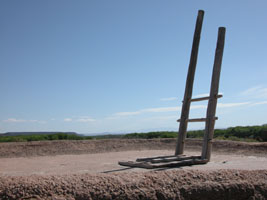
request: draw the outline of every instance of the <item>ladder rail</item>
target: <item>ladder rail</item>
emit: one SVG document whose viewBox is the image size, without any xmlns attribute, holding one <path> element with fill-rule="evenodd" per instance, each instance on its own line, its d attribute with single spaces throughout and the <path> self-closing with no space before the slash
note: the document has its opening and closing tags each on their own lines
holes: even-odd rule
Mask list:
<svg viewBox="0 0 267 200">
<path fill-rule="evenodd" d="M 206 117 L 207 119 L 205 127 L 205 131 L 202 149 L 202 159 L 207 159 L 209 162 L 211 155 L 212 141 L 214 133 L 215 122 L 214 118 L 216 113 L 217 102 L 217 98 L 213 98 L 209 99 Z M 220 76 L 223 54 L 225 39 L 225 34 L 226 30 L 225 27 L 219 27 L 218 34 L 217 44 L 216 47 L 214 63 L 210 91 L 210 97 L 214 97 L 218 95 L 219 85 Z"/>
<path fill-rule="evenodd" d="M 196 23 L 194 35 L 192 47 L 190 60 L 187 77 L 185 90 L 183 104 L 182 108 L 181 117 L 180 116 L 181 122 L 179 128 L 179 133 L 177 139 L 177 143 L 175 153 L 175 155 L 179 155 L 183 154 L 184 150 L 187 127 L 188 122 L 185 120 L 188 119 L 190 107 L 190 100 L 192 97 L 193 86 L 194 78 L 196 67 L 197 62 L 199 45 L 201 34 L 203 20 L 204 16 L 204 11 L 199 9 Z"/>
</svg>

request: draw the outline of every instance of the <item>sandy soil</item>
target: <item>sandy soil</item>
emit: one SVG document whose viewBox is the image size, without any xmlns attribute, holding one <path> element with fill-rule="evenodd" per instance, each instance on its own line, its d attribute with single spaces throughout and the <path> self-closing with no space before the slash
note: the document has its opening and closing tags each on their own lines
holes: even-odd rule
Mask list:
<svg viewBox="0 0 267 200">
<path fill-rule="evenodd" d="M 21 143 L 0 143 L 0 199 L 216 199 L 267 199 L 267 143 L 249 143 L 222 141 L 215 141 L 211 160 L 208 164 L 186 167 L 167 169 L 148 170 L 118 166 L 118 161 L 125 160 L 135 160 L 136 158 L 163 155 L 173 155 L 175 144 L 175 139 L 154 139 L 152 140 L 103 140 L 81 141 L 56 141 Z M 201 140 L 186 140 L 186 155 L 200 155 Z"/>
<path fill-rule="evenodd" d="M 108 152 L 106 153 L 91 154 L 71 155 L 41 156 L 25 158 L 27 157 L 11 158 L 0 158 L 0 176 L 27 176 L 35 174 L 38 175 L 55 175 L 91 173 L 110 173 L 117 172 L 148 171 L 147 169 L 131 168 L 120 166 L 118 165 L 118 161 L 127 161 L 142 157 L 151 157 L 161 155 L 172 155 L 174 151 L 166 150 L 143 150 L 141 151 Z M 248 156 L 238 155 L 230 155 L 218 154 L 214 152 L 211 160 L 208 164 L 182 167 L 182 169 L 216 170 L 219 169 L 231 169 L 254 170 L 267 170 L 267 157 Z M 187 151 L 185 155 L 199 155 L 200 153 L 196 151 Z"/>
<path fill-rule="evenodd" d="M 28 157 L 39 156 L 62 155 L 69 155 L 90 154 L 97 153 L 116 152 L 129 151 L 152 150 L 170 150 L 174 152 L 175 147 L 176 143 L 176 139 L 133 139 L 129 140 L 125 139 L 112 139 L 110 140 L 98 140 L 76 141 L 44 141 L 9 143 L 0 143 L 0 158 L 15 157 Z M 216 139 L 213 143 L 213 151 L 224 154 L 234 154 L 251 155 L 262 156 L 267 150 L 267 142 L 263 143 L 251 143 L 228 141 L 216 141 Z M 197 139 L 186 139 L 186 150 L 196 150 L 201 151 L 202 141 Z"/>
</svg>

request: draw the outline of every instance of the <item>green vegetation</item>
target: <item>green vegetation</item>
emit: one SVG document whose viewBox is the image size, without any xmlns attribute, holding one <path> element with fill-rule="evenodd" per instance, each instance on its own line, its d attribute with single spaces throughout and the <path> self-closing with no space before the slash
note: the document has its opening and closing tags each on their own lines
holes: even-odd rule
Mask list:
<svg viewBox="0 0 267 200">
<path fill-rule="evenodd" d="M 164 131 L 160 132 L 156 132 L 142 133 L 133 133 L 124 135 L 123 138 L 130 139 L 137 138 L 144 139 L 161 138 L 176 138 L 177 136 L 177 132 L 173 132 Z"/>
<path fill-rule="evenodd" d="M 59 133 L 55 134 L 50 134 L 32 135 L 28 135 L 10 136 L 0 136 L 0 142 L 20 142 L 35 141 L 52 140 L 85 140 L 92 139 L 92 137 L 88 136 L 81 136 L 74 134 Z"/>
<path fill-rule="evenodd" d="M 55 134 L 39 135 L 31 135 L 9 136 L 0 136 L 0 142 L 18 142 L 31 141 L 54 140 L 79 140 L 102 139 L 111 139 L 115 138 L 126 139 L 141 139 L 164 138 L 177 138 L 177 132 L 162 131 L 160 132 L 138 133 L 134 133 L 122 135 L 110 135 L 88 136 L 82 136 L 74 134 L 59 133 Z M 267 124 L 260 126 L 242 126 L 232 127 L 225 129 L 216 129 L 214 133 L 214 138 L 217 139 L 238 141 L 255 142 L 255 141 L 262 142 L 267 142 Z M 204 134 L 204 130 L 198 130 L 194 131 L 188 131 L 187 138 L 202 138 Z"/>
<path fill-rule="evenodd" d="M 124 134 L 108 134 L 106 135 L 100 135 L 92 136 L 93 139 L 122 139 L 124 136 Z"/>
<path fill-rule="evenodd" d="M 218 139 L 238 141 L 257 142 L 255 141 L 263 142 L 267 142 L 267 125 L 264 125 L 260 126 L 247 126 L 241 127 L 243 126 L 232 127 L 225 129 L 215 129 L 214 134 L 214 139 Z M 151 132 L 147 133 L 133 133 L 124 135 L 123 138 L 140 138 L 144 139 L 159 138 L 176 138 L 177 136 L 177 132 Z M 198 130 L 196 131 L 188 131 L 187 134 L 187 138 L 203 138 L 204 132 L 204 130 Z"/>
</svg>

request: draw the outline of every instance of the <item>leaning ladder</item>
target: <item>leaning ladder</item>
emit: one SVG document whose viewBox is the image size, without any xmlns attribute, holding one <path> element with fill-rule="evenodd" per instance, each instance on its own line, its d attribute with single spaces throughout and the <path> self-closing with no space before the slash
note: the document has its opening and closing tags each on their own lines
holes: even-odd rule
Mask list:
<svg viewBox="0 0 267 200">
<path fill-rule="evenodd" d="M 172 167 L 185 166 L 199 164 L 204 164 L 210 161 L 211 154 L 212 142 L 214 132 L 215 120 L 219 119 L 215 116 L 217 103 L 217 99 L 223 96 L 218 94 L 220 74 L 223 54 L 225 37 L 225 27 L 219 27 L 215 57 L 213 68 L 212 78 L 210 90 L 210 94 L 208 97 L 194 98 L 192 100 L 193 85 L 197 61 L 200 38 L 201 34 L 202 24 L 204 16 L 204 11 L 199 10 L 194 34 L 192 49 L 188 72 L 187 77 L 185 90 L 181 115 L 180 119 L 176 121 L 180 122 L 179 131 L 175 153 L 175 155 L 167 156 L 162 156 L 146 158 L 139 158 L 134 162 L 130 161 L 124 162 L 119 162 L 120 165 L 124 166 L 145 168 L 150 169 L 155 168 Z M 200 156 L 188 156 L 184 155 L 185 140 L 187 131 L 188 122 L 205 122 L 205 130 L 203 143 L 202 148 L 202 152 Z M 208 105 L 207 109 L 206 118 L 189 119 L 189 114 L 191 102 L 203 101 L 204 100 L 208 100 Z"/>
</svg>

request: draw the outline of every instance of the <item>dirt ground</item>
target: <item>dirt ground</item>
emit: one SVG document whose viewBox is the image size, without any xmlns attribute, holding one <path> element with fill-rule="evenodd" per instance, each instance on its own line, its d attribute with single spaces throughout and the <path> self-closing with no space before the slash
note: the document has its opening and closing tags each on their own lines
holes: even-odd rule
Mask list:
<svg viewBox="0 0 267 200">
<path fill-rule="evenodd" d="M 122 167 L 118 165 L 118 161 L 133 161 L 137 158 L 144 157 L 151 157 L 161 155 L 172 155 L 174 151 L 166 150 L 142 150 L 140 151 L 134 151 L 112 152 L 92 154 L 70 155 L 41 156 L 35 157 L 2 158 L 0 158 L 0 176 L 18 176 L 41 175 L 55 175 L 93 173 L 133 172 L 134 171 L 149 171 L 146 169 Z M 260 170 L 267 170 L 267 157 L 235 155 L 225 155 L 214 152 L 211 160 L 208 164 L 182 167 L 182 169 L 213 170 L 224 169 Z M 198 155 L 201 153 L 197 151 L 187 151 L 185 155 Z M 177 170 L 175 169 L 167 169 L 170 170 Z"/>
<path fill-rule="evenodd" d="M 110 140 L 70 141 L 50 141 L 19 143 L 0 143 L 0 199 L 216 199 L 267 199 L 267 143 L 249 143 L 225 141 L 214 141 L 213 146 L 212 160 L 208 164 L 168 169 L 148 170 L 119 166 L 118 161 L 134 160 L 137 158 L 164 155 L 173 155 L 175 146 L 175 139 L 129 140 L 110 139 Z M 200 155 L 201 145 L 201 140 L 186 140 L 186 155 Z"/>
</svg>

